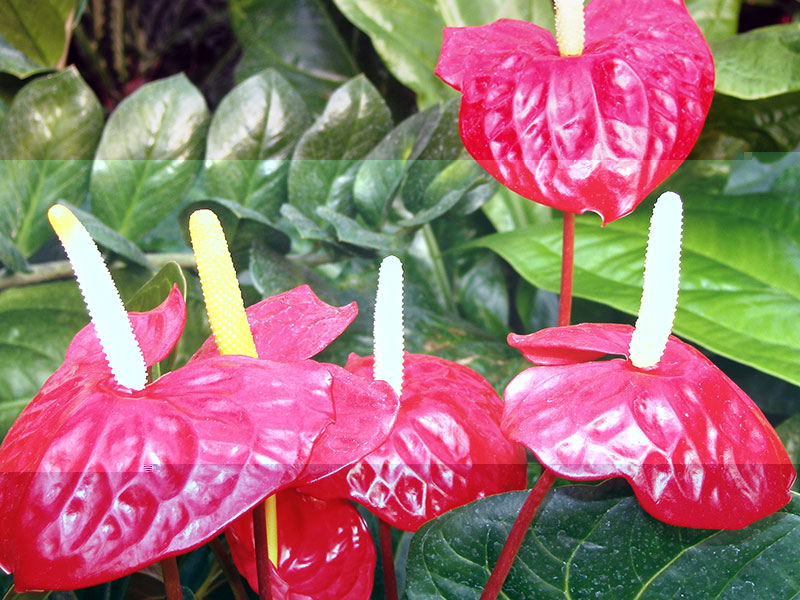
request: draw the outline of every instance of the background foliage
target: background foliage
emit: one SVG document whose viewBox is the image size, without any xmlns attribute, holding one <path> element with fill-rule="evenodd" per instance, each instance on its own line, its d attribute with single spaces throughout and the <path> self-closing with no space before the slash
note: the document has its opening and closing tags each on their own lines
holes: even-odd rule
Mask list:
<svg viewBox="0 0 800 600">
<path fill-rule="evenodd" d="M 342 364 L 349 352 L 370 353 L 370 309 L 379 259 L 391 251 L 403 258 L 407 276 L 407 350 L 440 355 L 472 366 L 500 391 L 525 363 L 504 341 L 508 331 L 529 332 L 554 324 L 560 267 L 560 219 L 550 211 L 502 189 L 467 156 L 458 137 L 456 94 L 433 75 L 443 26 L 478 25 L 503 17 L 522 18 L 553 28 L 550 0 L 202 0 L 195 2 L 99 0 L 0 0 L 0 363 L 0 437 L 61 361 L 70 338 L 87 321 L 83 304 L 43 213 L 55 202 L 71 205 L 104 250 L 129 309 L 143 310 L 158 304 L 170 281 L 179 280 L 187 291 L 190 320 L 175 359 L 183 363 L 208 333 L 186 234 L 187 215 L 197 207 L 212 207 L 222 219 L 248 303 L 306 282 L 331 304 L 359 301 L 360 317 L 324 358 Z M 681 294 L 675 331 L 713 356 L 776 425 L 796 463 L 800 461 L 800 4 L 793 0 L 688 0 L 688 7 L 712 45 L 717 71 L 715 99 L 699 142 L 689 160 L 661 187 L 682 193 L 687 206 Z M 667 598 L 680 592 L 689 597 L 774 598 L 800 594 L 798 497 L 777 514 L 737 533 L 678 529 L 657 522 L 642 512 L 626 487 L 611 483 L 598 486 L 563 486 L 549 497 L 510 576 L 507 597 L 576 598 L 588 597 Z M 518 508 L 522 495 L 508 494 L 480 501 L 433 521 L 413 536 L 396 532 L 398 573 L 408 598 L 477 598 Z M 647 202 L 632 215 L 602 229 L 596 215 L 577 219 L 574 321 L 631 322 L 638 305 L 649 207 Z M 180 570 L 188 597 L 227 597 L 222 571 L 207 548 L 183 557 Z M 70 598 L 149 598 L 162 594 L 156 568 L 91 590 L 53 594 Z M 0 593 L 10 587 L 11 577 L 2 577 Z M 383 597 L 379 576 L 373 597 Z"/>
</svg>

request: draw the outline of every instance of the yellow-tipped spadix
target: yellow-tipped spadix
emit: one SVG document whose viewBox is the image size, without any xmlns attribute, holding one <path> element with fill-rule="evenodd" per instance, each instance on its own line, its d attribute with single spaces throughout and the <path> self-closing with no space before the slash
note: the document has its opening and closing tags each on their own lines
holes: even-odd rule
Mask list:
<svg viewBox="0 0 800 600">
<path fill-rule="evenodd" d="M 48 212 L 48 219 L 62 244 L 71 264 L 97 336 L 115 380 L 119 385 L 135 390 L 143 389 L 147 382 L 147 372 L 144 359 L 123 304 L 106 265 L 96 245 L 82 224 L 69 209 L 61 205 L 53 205 Z"/>
<path fill-rule="evenodd" d="M 585 33 L 583 0 L 555 0 L 555 17 L 556 39 L 560 56 L 579 56 L 583 53 Z"/>
<path fill-rule="evenodd" d="M 189 230 L 196 261 L 210 326 L 219 352 L 223 355 L 236 354 L 257 357 L 254 341 L 246 316 L 242 297 L 235 271 L 221 225 L 215 214 L 209 210 L 199 210 L 192 213 L 189 222 Z"/>
<path fill-rule="evenodd" d="M 675 316 L 678 298 L 682 228 L 682 203 L 680 197 L 672 192 L 666 192 L 660 196 L 654 207 L 650 228 L 645 260 L 642 300 L 635 328 L 629 348 L 629 356 L 632 363 L 639 368 L 650 368 L 658 363 L 665 349 Z"/>
<path fill-rule="evenodd" d="M 247 320 L 240 288 L 222 227 L 216 215 L 211 210 L 199 210 L 192 213 L 189 222 L 189 232 L 198 270 L 209 322 L 220 355 L 243 355 L 257 358 L 257 352 L 251 330 Z M 267 542 L 269 559 L 276 567 L 278 563 L 278 546 L 276 496 L 267 497 L 263 508 L 260 504 L 253 510 L 266 510 Z"/>
</svg>

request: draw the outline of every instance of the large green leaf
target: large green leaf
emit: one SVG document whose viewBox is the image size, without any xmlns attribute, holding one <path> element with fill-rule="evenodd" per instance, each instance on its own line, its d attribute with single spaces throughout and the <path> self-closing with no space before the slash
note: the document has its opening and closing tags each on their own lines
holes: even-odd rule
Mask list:
<svg viewBox="0 0 800 600">
<path fill-rule="evenodd" d="M 742 0 L 687 0 L 686 5 L 690 13 L 702 31 L 706 39 L 710 43 L 730 37 L 736 34 L 738 28 L 739 16 Z"/>
<path fill-rule="evenodd" d="M 286 201 L 289 160 L 300 135 L 311 125 L 311 118 L 300 95 L 277 71 L 269 69 L 249 78 L 237 86 L 222 100 L 211 122 L 206 148 L 205 179 L 205 190 L 210 197 L 225 198 L 257 211 L 271 219 L 278 217 L 280 205 Z"/>
<path fill-rule="evenodd" d="M 31 60 L 18 50 L 12 46 L 0 35 L 0 73 L 8 73 L 19 78 L 25 78 L 37 73 L 44 72 L 52 70 L 53 68 L 41 65 Z"/>
<path fill-rule="evenodd" d="M 800 91 L 800 23 L 794 23 L 760 28 L 722 41 L 713 45 L 713 52 L 716 70 L 715 90 L 740 99 L 759 99 L 791 92 Z"/>
<path fill-rule="evenodd" d="M 325 221 L 317 216 L 317 208 L 323 206 L 347 216 L 354 214 L 353 195 L 353 184 L 360 162 L 391 128 L 391 117 L 385 103 L 377 91 L 364 76 L 358 76 L 336 90 L 322 114 L 301 138 L 295 150 L 289 171 L 289 202 L 304 215 L 322 225 Z"/>
<path fill-rule="evenodd" d="M 671 598 L 761 599 L 792 598 L 800 594 L 800 564 L 795 553 L 800 540 L 800 498 L 796 493 L 784 509 L 742 530 L 724 531 L 676 528 L 657 521 L 644 512 L 633 497 L 619 495 L 608 485 L 559 487 L 547 496 L 524 540 L 516 560 L 503 587 L 503 597 L 509 600 L 614 598 L 618 600 L 660 600 Z M 409 600 L 437 599 L 460 600 L 478 598 L 498 557 L 503 544 L 527 493 L 515 492 L 486 498 L 452 511 L 423 526 L 413 537 L 409 554 L 406 592 Z"/>
<path fill-rule="evenodd" d="M 98 100 L 73 67 L 62 72 L 32 81 L 17 94 L 7 114 L 0 125 L 0 232 L 11 238 L 25 256 L 30 256 L 53 234 L 44 214 L 50 206 L 60 200 L 80 206 L 87 194 L 90 162 L 98 143 L 103 123 L 102 109 Z"/>
<path fill-rule="evenodd" d="M 233 28 L 244 50 L 243 57 L 237 68 L 237 78 L 244 79 L 269 67 L 275 68 L 298 89 L 313 110 L 320 111 L 333 90 L 356 74 L 358 69 L 345 44 L 320 0 L 231 0 L 229 5 Z"/>
<path fill-rule="evenodd" d="M 56 66 L 65 54 L 68 33 L 75 6 L 75 0 L 38 0 L 34 3 L 27 0 L 0 0 L 0 34 L 11 45 L 31 60 L 46 66 Z"/>
<path fill-rule="evenodd" d="M 800 200 L 793 194 L 782 196 L 763 194 L 754 196 L 686 196 L 680 296 L 674 331 L 720 354 L 800 385 L 800 250 Z M 638 312 L 642 280 L 642 269 L 651 203 L 645 203 L 632 215 L 603 228 L 594 217 L 577 218 L 574 293 L 632 314 Z M 528 281 L 539 287 L 553 291 L 559 288 L 561 231 L 559 221 L 487 237 L 472 243 L 494 250 Z"/>
<path fill-rule="evenodd" d="M 501 18 L 515 18 L 531 21 L 543 27 L 553 28 L 553 11 L 551 0 L 334 0 L 338 8 L 357 26 L 369 35 L 374 47 L 394 75 L 404 84 L 416 92 L 420 107 L 427 107 L 440 100 L 455 96 L 455 92 L 435 76 L 434 71 L 441 48 L 443 27 L 448 26 L 483 25 Z"/>
<path fill-rule="evenodd" d="M 727 158 L 746 152 L 781 152 L 794 151 L 800 143 L 800 92 L 789 93 L 764 99 L 751 101 L 743 100 L 717 92 L 702 132 L 694 151 L 697 158 Z"/>
<path fill-rule="evenodd" d="M 62 363 L 66 349 L 73 336 L 88 320 L 87 313 L 78 289 L 74 282 L 62 282 L 6 290 L 0 296 L 0 436 L 4 436 L 6 431 L 19 413 L 34 396 L 42 384 Z"/>
<path fill-rule="evenodd" d="M 131 240 L 136 241 L 151 230 L 181 202 L 191 187 L 200 168 L 209 116 L 203 95 L 181 74 L 144 85 L 120 104 L 109 119 L 103 132 L 92 171 L 90 189 L 93 212 L 99 219 Z"/>
</svg>

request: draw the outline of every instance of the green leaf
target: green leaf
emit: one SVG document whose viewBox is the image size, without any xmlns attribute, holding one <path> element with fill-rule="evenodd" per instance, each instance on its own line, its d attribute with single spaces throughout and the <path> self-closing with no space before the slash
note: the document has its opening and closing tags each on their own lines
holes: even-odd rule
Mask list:
<svg viewBox="0 0 800 600">
<path fill-rule="evenodd" d="M 9 238 L 0 233 L 0 264 L 10 272 L 23 271 L 29 270 L 29 266 L 25 258 L 13 242 Z"/>
<path fill-rule="evenodd" d="M 734 36 L 738 30 L 739 16 L 742 0 L 687 0 L 686 5 L 692 17 L 697 23 L 707 41 L 711 43 Z"/>
<path fill-rule="evenodd" d="M 741 100 L 717 92 L 695 151 L 699 149 L 702 153 L 697 157 L 708 158 L 729 158 L 743 152 L 781 152 L 794 151 L 800 143 L 800 93 L 796 92 L 754 101 Z"/>
<path fill-rule="evenodd" d="M 800 413 L 796 413 L 776 427 L 776 431 L 785 447 L 790 458 L 796 469 L 800 466 Z M 795 480 L 792 490 L 800 491 L 800 480 Z"/>
<path fill-rule="evenodd" d="M 792 92 L 800 91 L 800 22 L 759 28 L 712 45 L 716 71 L 715 90 L 733 97 L 750 100 L 769 97 Z"/>
<path fill-rule="evenodd" d="M 322 114 L 300 140 L 295 150 L 289 171 L 289 202 L 308 218 L 315 220 L 319 226 L 325 222 L 317 216 L 316 207 L 325 206 L 336 212 L 347 216 L 354 214 L 353 195 L 353 184 L 360 162 L 391 128 L 391 119 L 388 108 L 379 94 L 364 76 L 358 76 L 336 90 Z"/>
<path fill-rule="evenodd" d="M 51 67 L 41 65 L 31 60 L 18 50 L 12 46 L 0 35 L 0 73 L 8 73 L 19 78 L 26 78 L 34 74 L 51 71 Z"/>
<path fill-rule="evenodd" d="M 800 537 L 800 497 L 795 493 L 786 508 L 742 530 L 719 531 L 678 528 L 657 521 L 644 512 L 633 497 L 620 497 L 612 483 L 599 486 L 564 486 L 551 491 L 541 507 L 503 587 L 503 597 L 510 600 L 523 599 L 615 598 L 619 600 L 660 600 L 666 598 L 770 599 L 795 597 L 800 591 L 800 563 L 795 556 Z M 406 592 L 409 600 L 478 598 L 498 557 L 503 544 L 527 494 L 518 492 L 489 497 L 449 512 L 416 531 L 409 552 Z"/>
<path fill-rule="evenodd" d="M 97 146 L 103 122 L 103 112 L 98 100 L 73 67 L 62 72 L 36 79 L 27 85 L 16 95 L 7 115 L 0 125 L 0 232 L 11 238 L 25 256 L 29 256 L 53 235 L 45 216 L 47 209 L 58 201 L 64 201 L 79 206 L 86 197 L 91 158 Z"/>
<path fill-rule="evenodd" d="M 800 330 L 796 327 L 800 314 L 800 202 L 794 193 L 784 196 L 761 194 L 756 196 L 718 196 L 688 195 L 684 197 L 685 212 L 680 295 L 674 332 L 702 345 L 713 351 L 800 386 Z M 594 217 L 577 218 L 574 294 L 604 303 L 630 314 L 637 314 L 641 295 L 642 269 L 651 203 L 646 203 L 631 215 L 602 229 Z M 490 248 L 506 260 L 525 279 L 538 287 L 553 291 L 559 288 L 560 272 L 561 223 L 551 222 L 530 228 L 486 237 L 469 244 Z"/>
<path fill-rule="evenodd" d="M 0 0 L 0 33 L 8 43 L 34 62 L 47 66 L 56 66 L 65 52 L 67 39 L 67 22 L 72 20 L 71 14 L 74 9 L 75 0 L 39 0 L 32 2 L 25 0 Z"/>
<path fill-rule="evenodd" d="M 333 287 L 321 276 L 311 269 L 272 250 L 260 240 L 256 240 L 252 247 L 249 268 L 254 286 L 264 299 L 304 284 L 311 286 L 319 297 L 335 303 L 336 293 Z"/>
<path fill-rule="evenodd" d="M 275 228 L 269 220 L 259 213 L 229 200 L 217 199 L 205 199 L 190 203 L 182 209 L 179 218 L 181 229 L 185 235 L 187 244 L 190 244 L 188 232 L 188 223 L 191 213 L 196 210 L 205 209 L 212 210 L 220 220 L 226 235 L 230 252 L 238 271 L 245 268 L 249 259 L 250 249 L 253 241 L 258 240 L 266 244 L 275 251 L 284 254 L 288 252 L 290 247 L 290 240 L 286 234 Z"/>
<path fill-rule="evenodd" d="M 0 437 L 4 435 L 19 413 L 35 395 L 44 381 L 61 365 L 68 345 L 75 333 L 88 322 L 86 310 L 76 284 L 72 281 L 46 284 L 10 289 L 0 293 Z"/>
<path fill-rule="evenodd" d="M 186 297 L 187 287 L 186 279 L 180 266 L 174 262 L 169 262 L 162 267 L 124 304 L 127 312 L 143 312 L 151 310 L 160 305 L 167 297 L 172 289 L 176 285 L 184 298 Z"/>
<path fill-rule="evenodd" d="M 317 0 L 231 0 L 229 4 L 232 25 L 244 51 L 243 57 L 237 68 L 237 78 L 241 80 L 270 67 L 275 69 L 295 86 L 313 110 L 320 111 L 333 90 L 358 73 L 358 69 L 338 31 L 321 2 Z"/>
<path fill-rule="evenodd" d="M 90 187 L 92 210 L 99 219 L 132 241 L 138 241 L 179 205 L 190 189 L 201 166 L 209 115 L 203 95 L 181 74 L 144 85 L 121 103 L 110 117 L 103 132 L 92 171 Z"/>
<path fill-rule="evenodd" d="M 205 159 L 205 191 L 211 197 L 230 199 L 271 219 L 279 216 L 280 206 L 286 201 L 289 160 L 300 135 L 311 125 L 311 118 L 300 95 L 277 71 L 269 69 L 249 78 L 237 86 L 223 99 L 213 117 L 209 130 Z"/>
<path fill-rule="evenodd" d="M 338 8 L 355 25 L 370 36 L 373 46 L 395 77 L 417 94 L 419 107 L 426 108 L 441 100 L 456 97 L 456 92 L 435 76 L 434 72 L 441 48 L 443 27 L 450 26 L 483 25 L 501 18 L 513 18 L 527 20 L 552 30 L 553 26 L 553 11 L 551 0 L 334 0 Z"/>
</svg>

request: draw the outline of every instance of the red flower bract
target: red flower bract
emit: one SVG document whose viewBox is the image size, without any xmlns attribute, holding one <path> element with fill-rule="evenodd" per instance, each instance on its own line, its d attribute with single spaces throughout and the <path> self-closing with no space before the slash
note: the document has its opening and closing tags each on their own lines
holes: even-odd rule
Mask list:
<svg viewBox="0 0 800 600">
<path fill-rule="evenodd" d="M 317 301 L 294 311 L 289 302 L 280 313 L 295 326 L 278 328 L 292 361 L 284 363 L 239 356 L 204 356 L 136 391 L 116 385 L 91 325 L 78 332 L 70 345 L 64 363 L 49 379 L 10 430 L 0 450 L 0 567 L 14 573 L 16 589 L 75 589 L 119 577 L 165 557 L 200 546 L 257 503 L 302 477 L 314 445 L 337 418 L 337 404 L 368 403 L 392 417 L 397 406 L 396 395 L 382 381 L 368 384 L 340 368 L 303 359 L 328 344 L 354 318 L 354 306 L 336 309 Z M 183 329 L 186 306 L 176 288 L 155 311 L 129 315 L 148 367 L 167 356 Z M 299 288 L 252 308 L 256 315 L 276 301 L 313 296 L 308 288 Z M 303 340 L 315 320 L 340 322 L 337 327 L 323 327 L 319 339 Z M 280 356 L 279 343 L 271 356 Z"/>
<path fill-rule="evenodd" d="M 436 72 L 445 82 L 462 92 L 460 126 L 462 139 L 468 151 L 492 176 L 517 193 L 548 206 L 575 213 L 598 212 L 606 224 L 627 214 L 652 190 L 678 167 L 689 153 L 700 132 L 713 96 L 714 68 L 708 45 L 681 0 L 593 0 L 586 9 L 585 53 L 576 57 L 561 57 L 551 32 L 524 21 L 502 20 L 486 26 L 445 29 L 443 46 Z"/>
<path fill-rule="evenodd" d="M 468 367 L 433 356 L 405 354 L 402 392 L 397 420 L 387 440 L 362 460 L 339 473 L 303 490 L 322 498 L 350 497 L 393 526 L 403 530 L 414 531 L 427 521 L 451 509 L 488 495 L 524 488 L 526 481 L 526 457 L 522 447 L 507 440 L 500 431 L 499 424 L 502 406 L 499 396 L 485 379 Z M 372 379 L 374 357 L 362 357 L 352 354 L 345 368 L 364 379 Z"/>
<path fill-rule="evenodd" d="M 271 566 L 271 591 L 274 600 L 290 599 L 337 600 L 366 600 L 371 594 L 376 558 L 374 544 L 364 521 L 349 501 L 338 499 L 326 501 L 288 489 L 277 494 L 278 536 L 280 551 L 277 568 Z M 258 590 L 254 544 L 252 513 L 248 513 L 235 521 L 225 532 L 235 564 L 254 590 Z"/>
<path fill-rule="evenodd" d="M 625 359 L 587 362 L 608 355 L 626 356 L 633 329 L 628 325 L 584 324 L 543 330 L 527 336 L 509 335 L 509 344 L 520 349 L 528 360 L 539 365 L 518 375 L 506 388 L 502 428 L 509 438 L 528 446 L 543 464 L 563 478 L 585 480 L 622 476 L 630 482 L 642 508 L 658 519 L 681 527 L 739 529 L 781 508 L 789 501 L 795 470 L 776 433 L 752 400 L 698 351 L 671 335 L 659 364 L 649 369 L 638 369 Z"/>
</svg>

